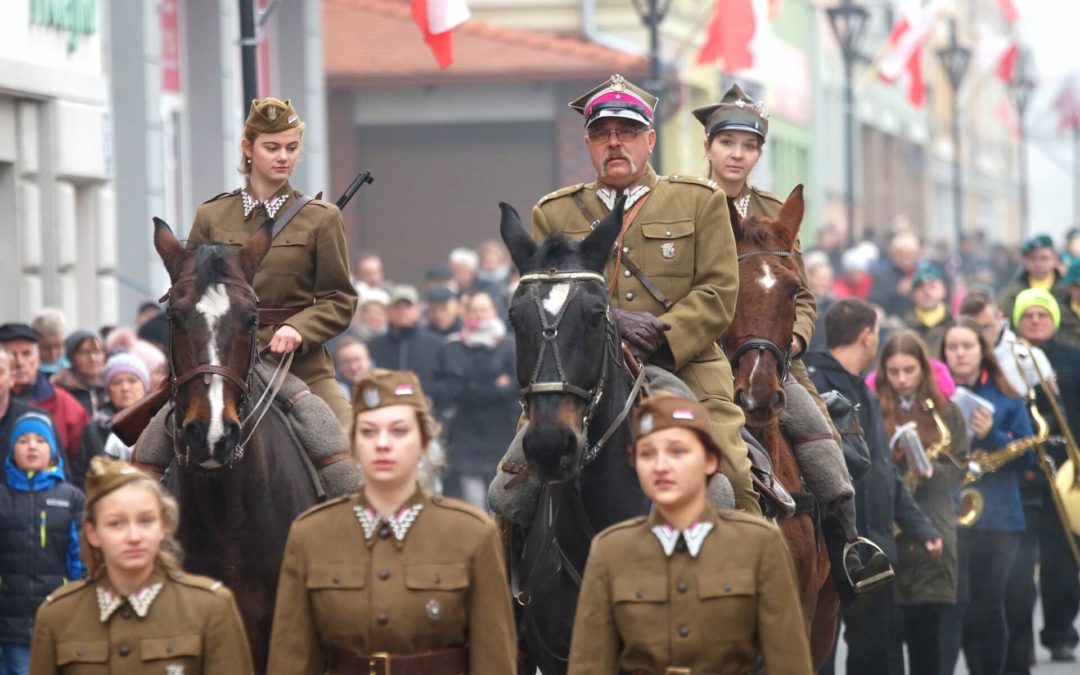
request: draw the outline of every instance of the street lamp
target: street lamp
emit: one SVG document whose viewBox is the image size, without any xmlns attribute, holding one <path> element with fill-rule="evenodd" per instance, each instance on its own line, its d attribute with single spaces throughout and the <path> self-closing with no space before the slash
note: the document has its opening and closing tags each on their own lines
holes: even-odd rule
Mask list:
<svg viewBox="0 0 1080 675">
<path fill-rule="evenodd" d="M 954 225 L 957 244 L 961 241 L 963 229 L 963 200 L 961 158 L 961 139 L 958 98 L 961 84 L 969 64 L 971 53 L 970 49 L 958 43 L 956 33 L 956 18 L 949 18 L 949 41 L 947 45 L 937 50 L 937 54 L 947 75 L 951 93 L 951 128 L 953 144 L 953 193 Z"/>
<path fill-rule="evenodd" d="M 867 9 L 850 0 L 841 0 L 840 4 L 826 8 L 826 12 L 836 39 L 840 47 L 844 66 L 845 144 L 845 194 L 847 229 L 847 246 L 851 246 L 853 242 L 855 215 L 854 179 L 855 168 L 854 145 L 854 105 L 853 72 L 855 61 L 860 58 L 859 46 L 866 29 L 869 13 Z"/>
<path fill-rule="evenodd" d="M 1020 216 L 1021 239 L 1026 238 L 1029 230 L 1029 217 L 1028 213 L 1029 201 L 1028 195 L 1029 187 L 1027 155 L 1027 135 L 1025 114 L 1036 84 L 1029 71 L 1030 54 L 1025 50 L 1020 50 L 1016 65 L 1016 73 L 1012 88 L 1012 92 L 1017 111 L 1019 124 L 1019 149 Z"/>
<path fill-rule="evenodd" d="M 659 44 L 659 27 L 671 5 L 673 0 L 633 0 L 634 6 L 640 17 L 649 30 L 649 79 L 644 88 L 662 100 L 665 98 L 665 86 L 663 78 Z M 661 173 L 661 135 L 657 134 L 654 146 L 652 159 L 653 167 L 657 173 Z M 659 114 L 657 114 L 653 125 L 659 123 Z"/>
</svg>

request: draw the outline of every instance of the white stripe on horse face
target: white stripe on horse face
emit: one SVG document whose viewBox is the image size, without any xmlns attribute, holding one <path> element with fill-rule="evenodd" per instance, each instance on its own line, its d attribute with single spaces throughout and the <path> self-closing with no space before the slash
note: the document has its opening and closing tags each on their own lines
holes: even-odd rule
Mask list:
<svg viewBox="0 0 1080 675">
<path fill-rule="evenodd" d="M 776 285 L 777 281 L 766 261 L 762 261 L 762 266 L 763 274 L 759 279 L 759 283 L 763 289 L 767 292 L 773 288 Z"/>
<path fill-rule="evenodd" d="M 230 303 L 224 284 L 217 284 L 207 288 L 195 307 L 207 322 L 208 338 L 207 342 L 209 363 L 216 366 L 221 365 L 216 333 L 217 322 L 229 311 Z M 207 439 L 208 447 L 212 449 L 224 433 L 223 408 L 223 377 L 211 374 L 208 392 L 208 397 L 211 409 Z"/>
<path fill-rule="evenodd" d="M 570 287 L 570 283 L 560 283 L 551 287 L 546 298 L 543 300 L 542 304 L 547 313 L 553 317 L 557 316 L 568 298 Z"/>
</svg>

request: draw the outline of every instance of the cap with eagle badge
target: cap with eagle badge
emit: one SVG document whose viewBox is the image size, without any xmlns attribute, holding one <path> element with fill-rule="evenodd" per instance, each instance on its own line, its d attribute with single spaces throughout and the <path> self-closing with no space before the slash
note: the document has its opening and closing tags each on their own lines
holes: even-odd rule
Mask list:
<svg viewBox="0 0 1080 675">
<path fill-rule="evenodd" d="M 764 142 L 768 132 L 769 120 L 762 104 L 749 97 L 737 84 L 733 84 L 724 95 L 720 102 L 699 107 L 693 110 L 693 114 L 706 129 L 706 137 L 711 139 L 715 134 L 725 130 L 744 131 L 758 134 Z"/>
<path fill-rule="evenodd" d="M 586 128 L 599 119 L 610 117 L 622 118 L 639 122 L 648 126 L 652 126 L 658 98 L 630 82 L 620 75 L 615 74 L 577 99 L 569 103 L 570 107 L 583 115 Z"/>
<path fill-rule="evenodd" d="M 85 506 L 88 510 L 96 501 L 119 488 L 131 482 L 142 479 L 152 480 L 149 476 L 127 462 L 112 459 L 102 455 L 92 457 L 86 479 Z"/>
<path fill-rule="evenodd" d="M 682 398 L 666 392 L 659 392 L 641 402 L 635 410 L 632 430 L 636 440 L 660 430 L 675 427 L 687 428 L 697 432 L 708 451 L 721 457 L 720 448 L 713 435 L 710 419 L 704 406 L 699 401 Z"/>
<path fill-rule="evenodd" d="M 423 412 L 428 411 L 429 405 L 416 374 L 411 371 L 401 370 L 375 369 L 363 375 L 354 387 L 353 410 L 354 415 L 371 410 L 394 405 L 407 405 Z"/>
<path fill-rule="evenodd" d="M 276 133 L 301 126 L 302 122 L 293 107 L 290 99 L 281 100 L 272 97 L 252 100 L 248 116 L 245 122 L 245 127 L 252 129 L 259 133 Z"/>
</svg>

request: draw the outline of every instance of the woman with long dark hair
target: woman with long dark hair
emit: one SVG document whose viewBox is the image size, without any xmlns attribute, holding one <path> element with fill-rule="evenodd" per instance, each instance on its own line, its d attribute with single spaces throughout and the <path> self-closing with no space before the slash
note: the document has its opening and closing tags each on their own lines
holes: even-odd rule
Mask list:
<svg viewBox="0 0 1080 675">
<path fill-rule="evenodd" d="M 970 600 L 963 614 L 963 645 L 966 661 L 972 675 L 1000 675 L 1004 671 L 1008 634 L 1004 603 L 1006 585 L 1026 525 L 1016 473 L 1035 465 L 1029 449 L 1016 459 L 982 476 L 970 486 L 969 496 L 977 496 L 983 504 L 971 527 L 960 529 L 960 577 L 970 575 Z M 967 422 L 971 437 L 971 450 L 996 453 L 1023 439 L 1033 436 L 1034 432 L 1023 401 L 1010 385 L 978 324 L 966 316 L 946 331 L 943 338 L 942 357 L 958 386 L 988 402 L 993 408 L 977 405 Z"/>
<path fill-rule="evenodd" d="M 918 504 L 940 533 L 942 546 L 931 549 L 902 532 L 896 538 L 898 553 L 895 587 L 905 641 L 908 646 L 909 672 L 930 675 L 940 672 L 940 632 L 944 610 L 957 602 L 957 557 L 956 526 L 957 512 L 954 497 L 962 482 L 968 447 L 965 422 L 959 408 L 943 395 L 938 380 L 939 375 L 930 361 L 926 345 L 914 331 L 904 330 L 890 335 L 881 349 L 875 379 L 886 435 L 892 440 L 892 457 L 903 472 Z M 928 455 L 935 455 L 929 465 L 929 477 L 912 464 L 903 449 L 914 440 Z"/>
</svg>

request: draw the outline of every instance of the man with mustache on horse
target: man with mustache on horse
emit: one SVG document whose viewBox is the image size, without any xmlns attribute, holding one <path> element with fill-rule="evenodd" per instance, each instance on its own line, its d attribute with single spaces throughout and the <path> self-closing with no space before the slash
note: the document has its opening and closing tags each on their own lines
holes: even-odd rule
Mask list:
<svg viewBox="0 0 1080 675">
<path fill-rule="evenodd" d="M 696 108 L 692 113 L 705 129 L 704 147 L 709 169 L 709 177 L 730 197 L 740 218 L 776 218 L 784 203 L 779 197 L 752 184 L 748 177 L 761 158 L 769 127 L 769 119 L 762 104 L 746 94 L 737 84 L 733 84 L 719 102 Z M 816 301 L 808 286 L 800 242 L 797 238 L 790 253 L 798 272 L 799 286 L 796 296 L 793 335 L 789 348 L 790 376 L 783 383 L 788 408 L 780 416 L 781 430 L 790 438 L 805 437 L 810 429 L 828 429 L 834 439 L 817 439 L 807 442 L 792 442 L 792 448 L 805 476 L 816 476 L 822 472 L 814 470 L 815 455 L 828 451 L 820 445 L 833 442 L 839 446 L 842 440 L 832 424 L 826 407 L 808 374 L 802 358 L 813 337 L 817 315 Z M 824 532 L 834 567 L 833 579 L 845 593 L 871 591 L 891 576 L 888 560 L 880 551 L 873 551 L 864 566 L 855 547 L 858 538 L 853 497 L 833 500 L 836 495 L 849 493 L 850 477 L 833 472 L 823 481 L 806 481 L 821 505 L 838 503 L 821 517 L 829 517 Z M 880 580 L 871 584 L 863 580 L 871 578 Z M 826 472 L 833 467 L 822 465 Z"/>
<path fill-rule="evenodd" d="M 623 227 L 605 271 L 621 340 L 639 360 L 675 374 L 705 406 L 724 458 L 720 469 L 732 485 L 736 507 L 758 516 L 761 511 L 751 480 L 747 447 L 740 434 L 744 419 L 741 410 L 732 403 L 732 372 L 716 343 L 733 315 L 738 282 L 734 242 L 724 195 L 710 181 L 691 175 L 658 176 L 647 160 L 655 145 L 654 113 L 658 98 L 615 74 L 569 105 L 585 117 L 584 141 L 597 175 L 596 181 L 566 187 L 544 196 L 532 210 L 533 236 L 539 242 L 555 231 L 577 240 L 584 238 L 622 195 L 626 197 Z M 528 490 L 514 488 L 521 502 L 530 499 Z M 522 519 L 503 514 L 517 523 Z"/>
</svg>

